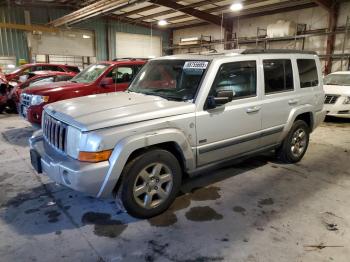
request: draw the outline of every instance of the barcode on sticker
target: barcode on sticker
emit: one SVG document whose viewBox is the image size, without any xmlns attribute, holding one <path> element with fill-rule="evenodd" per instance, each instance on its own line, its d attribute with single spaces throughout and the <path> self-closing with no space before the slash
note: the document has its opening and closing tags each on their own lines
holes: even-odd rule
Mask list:
<svg viewBox="0 0 350 262">
<path fill-rule="evenodd" d="M 186 61 L 184 65 L 184 69 L 206 69 L 208 64 L 208 62 L 204 61 Z"/>
</svg>

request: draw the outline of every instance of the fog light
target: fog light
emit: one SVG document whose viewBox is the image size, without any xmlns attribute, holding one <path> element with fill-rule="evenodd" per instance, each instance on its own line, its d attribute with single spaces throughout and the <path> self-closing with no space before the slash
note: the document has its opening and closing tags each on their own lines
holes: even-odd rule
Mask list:
<svg viewBox="0 0 350 262">
<path fill-rule="evenodd" d="M 64 182 L 68 185 L 72 184 L 71 183 L 69 179 L 68 174 L 69 174 L 68 171 L 64 170 L 63 169 L 62 175 Z"/>
</svg>

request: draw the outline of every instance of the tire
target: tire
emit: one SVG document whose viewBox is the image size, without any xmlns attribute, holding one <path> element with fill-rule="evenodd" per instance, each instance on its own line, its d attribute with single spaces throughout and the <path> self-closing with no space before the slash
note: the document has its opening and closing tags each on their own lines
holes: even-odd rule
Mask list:
<svg viewBox="0 0 350 262">
<path fill-rule="evenodd" d="M 169 207 L 175 199 L 180 189 L 182 177 L 182 171 L 179 163 L 176 157 L 168 151 L 160 149 L 152 149 L 138 156 L 127 163 L 122 173 L 121 184 L 118 190 L 116 202 L 118 203 L 121 200 L 123 206 L 128 213 L 133 216 L 139 218 L 149 218 L 158 215 L 168 209 Z"/>
<path fill-rule="evenodd" d="M 298 120 L 293 123 L 292 127 L 287 136 L 283 141 L 280 147 L 276 151 L 277 156 L 282 162 L 287 163 L 294 163 L 298 162 L 302 159 L 306 152 L 309 144 L 310 129 L 308 125 L 302 120 Z"/>
</svg>

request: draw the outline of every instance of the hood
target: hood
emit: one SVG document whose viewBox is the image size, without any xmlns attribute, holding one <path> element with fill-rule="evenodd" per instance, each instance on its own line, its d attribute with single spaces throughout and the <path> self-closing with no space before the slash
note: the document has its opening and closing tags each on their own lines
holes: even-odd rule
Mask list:
<svg viewBox="0 0 350 262">
<path fill-rule="evenodd" d="M 123 125 L 138 122 L 172 116 L 195 112 L 195 104 L 187 102 L 169 101 L 160 97 L 140 94 L 130 92 L 116 92 L 97 95 L 93 95 L 71 99 L 50 104 L 44 109 L 52 116 L 60 120 L 78 128 L 83 131 L 89 131 L 104 128 Z"/>
<path fill-rule="evenodd" d="M 39 86 L 35 86 L 24 89 L 23 93 L 35 95 L 45 95 L 49 96 L 53 93 L 60 92 L 64 89 L 66 91 L 74 91 L 86 86 L 89 86 L 89 84 L 77 83 L 75 83 L 67 81 L 63 81 L 61 82 L 57 82 L 46 84 L 41 85 Z"/>
<path fill-rule="evenodd" d="M 346 86 L 330 85 L 324 85 L 324 88 L 325 94 L 340 95 L 346 96 L 350 96 L 350 86 Z"/>
</svg>

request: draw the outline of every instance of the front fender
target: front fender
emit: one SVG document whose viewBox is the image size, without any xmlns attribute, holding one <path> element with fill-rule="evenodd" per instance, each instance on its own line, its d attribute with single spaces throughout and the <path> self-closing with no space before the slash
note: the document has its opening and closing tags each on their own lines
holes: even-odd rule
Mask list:
<svg viewBox="0 0 350 262">
<path fill-rule="evenodd" d="M 168 128 L 166 129 L 158 130 L 154 131 L 127 137 L 118 142 L 114 149 L 109 161 L 110 161 L 110 168 L 105 176 L 103 183 L 97 197 L 107 197 L 111 195 L 115 186 L 119 179 L 128 159 L 132 153 L 139 149 L 167 142 L 173 142 L 177 144 L 182 151 L 184 157 L 186 169 L 195 169 L 195 151 L 192 151 L 192 147 L 184 134 L 180 130 L 173 128 Z"/>
</svg>

